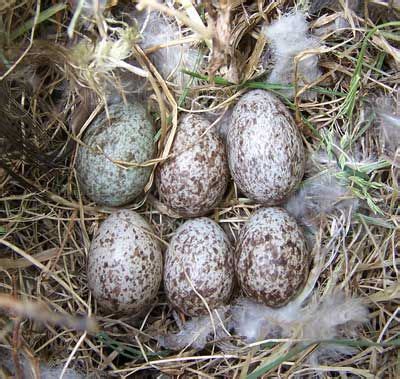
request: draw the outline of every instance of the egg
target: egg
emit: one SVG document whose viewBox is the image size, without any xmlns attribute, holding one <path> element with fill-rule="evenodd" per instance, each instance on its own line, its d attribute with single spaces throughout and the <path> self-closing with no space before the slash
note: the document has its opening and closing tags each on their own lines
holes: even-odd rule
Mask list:
<svg viewBox="0 0 400 379">
<path fill-rule="evenodd" d="M 127 312 L 138 313 L 155 299 L 162 279 L 162 255 L 160 247 L 151 227 L 138 213 L 128 210 L 120 210 L 110 215 L 100 226 L 92 242 L 88 256 L 87 278 L 89 288 L 100 307 L 113 312 Z"/>
<path fill-rule="evenodd" d="M 241 230 L 235 256 L 235 268 L 240 287 L 246 295 L 271 307 L 279 307 L 284 305 L 294 298 L 303 285 L 308 275 L 310 258 L 302 231 L 293 218 L 284 210 L 280 208 L 273 207 L 271 208 L 262 208 L 253 214 Z"/>
<path fill-rule="evenodd" d="M 228 302 L 232 292 L 234 281 L 233 251 L 227 237 L 219 225 L 210 219 L 203 217 L 189 220 L 179 227 L 171 241 L 166 253 L 164 271 L 164 286 L 167 297 L 174 307 L 189 316 L 208 314 L 204 301 L 208 304 L 209 309 L 214 309 Z"/>
<path fill-rule="evenodd" d="M 210 122 L 198 115 L 191 114 L 183 117 L 180 121 L 171 152 L 174 156 L 161 164 L 156 175 L 156 184 L 161 201 L 176 213 L 184 217 L 195 217 L 204 215 L 212 210 L 221 200 L 226 189 L 229 176 L 229 172 L 224 144 L 216 132 L 211 127 Z"/>
<path fill-rule="evenodd" d="M 249 198 L 259 203 L 267 205 L 276 205 L 284 201 L 295 189 L 303 177 L 305 162 L 305 153 L 300 133 L 288 110 L 276 96 L 264 90 L 254 90 L 245 94 L 238 102 L 234 108 L 227 136 L 227 149 L 229 165 L 232 176 L 238 188 Z"/>
<path fill-rule="evenodd" d="M 99 115 L 89 127 L 84 136 L 83 143 L 87 146 L 81 146 L 77 155 L 76 167 L 78 179 L 82 190 L 88 197 L 99 204 L 110 206 L 118 206 L 126 204 L 132 201 L 141 194 L 151 174 L 151 167 L 132 167 L 126 168 L 118 166 L 111 161 L 116 160 L 127 162 L 143 163 L 153 158 L 155 153 L 154 136 L 154 130 L 145 109 L 139 102 L 129 104 L 113 104 L 108 108 L 109 120 L 105 112 Z"/>
</svg>

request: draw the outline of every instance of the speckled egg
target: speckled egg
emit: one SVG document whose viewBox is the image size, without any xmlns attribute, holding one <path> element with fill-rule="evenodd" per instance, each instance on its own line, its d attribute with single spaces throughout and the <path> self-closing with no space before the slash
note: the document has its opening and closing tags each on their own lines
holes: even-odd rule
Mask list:
<svg viewBox="0 0 400 379">
<path fill-rule="evenodd" d="M 241 231 L 236 251 L 236 262 L 235 267 L 239 284 L 246 295 L 268 306 L 275 307 L 283 306 L 293 298 L 302 287 L 308 275 L 309 269 L 309 255 L 304 237 L 301 230 L 294 219 L 282 208 L 263 208 L 255 212 L 249 219 Z"/>
<path fill-rule="evenodd" d="M 183 117 L 180 121 L 171 152 L 176 155 L 159 166 L 156 178 L 156 183 L 161 201 L 182 217 L 196 217 L 210 212 L 221 200 L 227 186 L 229 172 L 224 144 L 216 132 L 210 127 L 210 123 L 201 116 L 191 114 Z"/>
<path fill-rule="evenodd" d="M 233 179 L 238 187 L 246 196 L 255 201 L 267 205 L 275 205 L 281 203 L 299 184 L 304 173 L 305 159 L 305 153 L 300 134 L 296 125 L 289 112 L 280 100 L 272 94 L 263 90 L 253 90 L 244 95 L 235 106 L 231 119 L 227 137 L 227 149 L 229 165 Z"/>
<path fill-rule="evenodd" d="M 116 160 L 127 162 L 142 163 L 154 157 L 155 150 L 154 139 L 154 130 L 144 107 L 139 103 L 132 104 L 115 104 L 108 107 L 109 120 L 105 112 L 98 116 L 85 133 L 83 141 L 88 147 L 81 146 L 78 152 L 76 166 L 78 178 L 83 192 L 91 199 L 100 204 L 110 206 L 118 206 L 126 204 L 134 200 L 143 190 L 151 174 L 151 167 L 132 167 L 126 168 L 118 166 L 111 161 Z"/>
<path fill-rule="evenodd" d="M 100 307 L 113 312 L 139 312 L 155 298 L 162 279 L 162 252 L 151 227 L 138 213 L 128 210 L 120 210 L 110 215 L 100 226 L 93 240 L 89 251 L 87 276 L 89 288 Z"/>
<path fill-rule="evenodd" d="M 164 270 L 164 285 L 167 297 L 174 307 L 188 315 L 195 316 L 209 313 L 201 297 L 206 301 L 210 309 L 216 308 L 228 302 L 233 288 L 234 267 L 233 262 L 233 251 L 226 235 L 217 223 L 207 218 L 198 218 L 187 221 L 178 228 L 170 243 L 166 254 Z"/>
</svg>

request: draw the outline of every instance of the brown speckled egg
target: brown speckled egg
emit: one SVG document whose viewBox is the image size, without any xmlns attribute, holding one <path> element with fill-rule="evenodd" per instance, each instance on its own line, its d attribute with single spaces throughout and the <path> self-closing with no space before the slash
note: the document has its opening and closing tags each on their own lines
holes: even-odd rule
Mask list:
<svg viewBox="0 0 400 379">
<path fill-rule="evenodd" d="M 229 165 L 232 176 L 239 189 L 248 197 L 257 202 L 268 205 L 275 205 L 281 203 L 299 184 L 304 173 L 305 159 L 305 154 L 301 136 L 296 125 L 289 112 L 280 100 L 272 94 L 263 90 L 254 90 L 245 94 L 235 106 L 231 119 L 227 137 L 227 149 Z"/>
<path fill-rule="evenodd" d="M 195 217 L 208 213 L 220 202 L 227 186 L 229 172 L 224 144 L 216 132 L 210 127 L 210 123 L 201 116 L 191 114 L 183 117 L 180 121 L 171 152 L 177 155 L 160 165 L 156 177 L 156 183 L 161 201 L 182 217 Z"/>
<path fill-rule="evenodd" d="M 294 219 L 284 210 L 280 208 L 262 208 L 254 213 L 241 230 L 236 251 L 236 272 L 239 284 L 246 295 L 268 306 L 275 307 L 283 306 L 293 298 L 302 287 L 308 275 L 309 269 L 309 255 L 304 237 L 301 230 Z"/>
<path fill-rule="evenodd" d="M 216 308 L 228 302 L 233 288 L 234 269 L 233 264 L 233 252 L 227 237 L 218 224 L 207 218 L 189 220 L 179 227 L 171 241 L 166 254 L 164 270 L 164 283 L 166 294 L 173 306 L 189 316 L 196 316 L 208 313 L 206 306 L 198 294 L 200 294 L 207 303 L 210 309 Z"/>
<path fill-rule="evenodd" d="M 93 240 L 89 251 L 87 276 L 89 287 L 99 306 L 113 312 L 139 312 L 155 298 L 162 278 L 162 255 L 158 242 L 152 234 L 154 233 L 150 225 L 137 213 L 129 210 L 120 210 L 110 215 L 100 226 Z"/>
</svg>

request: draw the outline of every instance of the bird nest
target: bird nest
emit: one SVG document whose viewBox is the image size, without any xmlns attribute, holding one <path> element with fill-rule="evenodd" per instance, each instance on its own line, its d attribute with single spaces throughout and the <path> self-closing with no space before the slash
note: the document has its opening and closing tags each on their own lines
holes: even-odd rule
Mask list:
<svg viewBox="0 0 400 379">
<path fill-rule="evenodd" d="M 22 378 L 28 367 L 34 378 L 46 366 L 55 377 L 73 368 L 86 377 L 219 377 L 238 378 L 310 376 L 399 377 L 398 348 L 400 343 L 399 330 L 399 124 L 400 11 L 397 1 L 259 1 L 227 0 L 218 2 L 168 1 L 57 1 L 9 0 L 0 4 L 0 68 L 1 72 L 0 187 L 1 213 L 0 236 L 1 251 L 0 262 L 0 372 Z M 143 101 L 157 125 L 157 159 L 146 163 L 154 168 L 169 156 L 180 113 L 204 113 L 223 134 L 231 108 L 244 92 L 256 88 L 272 91 L 289 107 L 300 130 L 309 156 L 303 185 L 286 207 L 309 232 L 317 274 L 309 289 L 312 298 L 326 299 L 338 291 L 358 298 L 368 309 L 368 318 L 351 337 L 303 342 L 301 333 L 251 344 L 234 334 L 210 338 L 201 350 L 189 346 L 176 352 L 161 346 L 159 336 L 177 331 L 186 318 L 172 310 L 161 288 L 152 308 L 139 317 L 107 313 L 98 308 L 86 284 L 86 262 L 92 236 L 112 209 L 94 204 L 81 193 L 75 170 L 76 150 L 89 123 L 113 101 Z M 307 38 L 312 41 L 290 58 L 294 76 L 271 83 L 269 74 L 277 69 L 289 37 L 297 34 L 296 23 L 283 33 L 282 47 L 266 29 L 275 21 L 300 11 L 307 15 Z M 183 220 L 159 201 L 152 176 L 143 196 L 127 208 L 139 211 L 153 226 L 158 237 L 167 244 Z M 240 228 L 258 205 L 245 198 L 231 181 L 221 204 L 211 215 L 235 242 Z M 332 343 L 353 347 L 351 354 L 309 359 L 315 350 Z M 317 66 L 312 82 L 301 76 L 309 55 Z M 150 11 L 165 22 L 165 30 L 150 16 L 142 18 L 136 7 Z M 331 318 L 340 317 L 332 307 Z M 159 36 L 170 33 L 167 40 Z"/>
</svg>

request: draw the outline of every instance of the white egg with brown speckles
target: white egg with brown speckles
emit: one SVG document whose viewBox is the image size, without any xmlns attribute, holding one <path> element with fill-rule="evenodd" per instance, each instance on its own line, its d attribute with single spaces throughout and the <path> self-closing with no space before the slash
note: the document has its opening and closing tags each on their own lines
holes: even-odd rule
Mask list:
<svg viewBox="0 0 400 379">
<path fill-rule="evenodd" d="M 255 201 L 267 205 L 275 205 L 284 201 L 295 189 L 303 177 L 305 162 L 305 153 L 300 133 L 294 121 L 289 112 L 283 104 L 275 95 L 263 90 L 254 90 L 245 94 L 238 102 L 234 108 L 227 136 L 227 149 L 229 165 L 233 179 L 238 187 L 246 196 Z"/>
<path fill-rule="evenodd" d="M 178 228 L 170 243 L 166 254 L 164 270 L 164 284 L 167 297 L 174 307 L 187 315 L 196 316 L 208 313 L 204 300 L 210 309 L 214 309 L 228 302 L 233 289 L 234 279 L 233 253 L 231 245 L 227 237 L 221 227 L 211 219 L 203 217 L 187 221 Z"/>
<path fill-rule="evenodd" d="M 100 226 L 93 240 L 89 251 L 87 272 L 88 286 L 100 307 L 113 312 L 125 312 L 139 313 L 152 302 L 157 294 L 162 278 L 162 255 L 160 247 L 151 227 L 141 215 L 129 210 L 120 210 L 110 215 Z"/>
<path fill-rule="evenodd" d="M 160 165 L 156 176 L 156 184 L 161 201 L 175 212 L 184 217 L 195 217 L 207 214 L 220 202 L 226 189 L 229 176 L 229 171 L 224 144 L 215 130 L 211 128 L 210 122 L 198 115 L 191 114 L 183 117 L 180 121 L 171 152 L 174 156 Z"/>
<path fill-rule="evenodd" d="M 108 117 L 105 111 L 98 116 L 85 133 L 83 139 L 85 146 L 81 146 L 78 151 L 76 166 L 78 179 L 83 192 L 91 199 L 102 205 L 113 206 L 118 206 L 126 204 L 132 201 L 141 194 L 151 174 L 151 167 L 141 167 L 133 165 L 129 167 L 118 166 L 115 161 L 143 163 L 153 158 L 155 151 L 154 138 L 155 132 L 144 107 L 139 102 L 129 104 L 115 104 L 108 107 Z"/>
<path fill-rule="evenodd" d="M 251 216 L 241 230 L 235 256 L 235 268 L 240 287 L 246 295 L 271 307 L 279 307 L 284 305 L 294 298 L 305 282 L 308 274 L 310 257 L 302 231 L 293 218 L 284 209 L 272 207 L 273 208 L 261 208 Z"/>
</svg>

